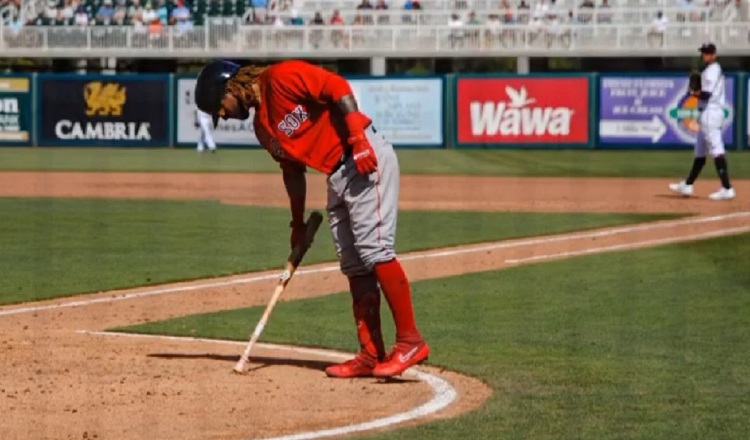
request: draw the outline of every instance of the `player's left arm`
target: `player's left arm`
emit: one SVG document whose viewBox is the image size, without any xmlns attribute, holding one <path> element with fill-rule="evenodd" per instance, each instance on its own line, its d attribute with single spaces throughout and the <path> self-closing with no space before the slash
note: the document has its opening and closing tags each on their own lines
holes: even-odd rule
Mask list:
<svg viewBox="0 0 750 440">
<path fill-rule="evenodd" d="M 316 66 L 311 66 L 310 71 L 313 81 L 310 81 L 318 87 L 310 88 L 317 99 L 322 102 L 333 104 L 343 116 L 349 134 L 348 142 L 352 149 L 353 158 L 358 171 L 362 174 L 367 175 L 377 170 L 377 158 L 364 131 L 372 124 L 372 120 L 360 111 L 356 99 L 349 83 L 343 77 Z"/>
</svg>

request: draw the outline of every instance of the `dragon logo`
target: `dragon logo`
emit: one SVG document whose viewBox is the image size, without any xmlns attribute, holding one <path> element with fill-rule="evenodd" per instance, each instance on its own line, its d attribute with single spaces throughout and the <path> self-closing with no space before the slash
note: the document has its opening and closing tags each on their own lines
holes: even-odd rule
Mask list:
<svg viewBox="0 0 750 440">
<path fill-rule="evenodd" d="M 122 86 L 116 83 L 104 83 L 100 81 L 95 81 L 86 84 L 84 88 L 84 97 L 87 107 L 85 112 L 86 116 L 121 116 L 123 107 L 126 101 L 126 89 Z"/>
</svg>

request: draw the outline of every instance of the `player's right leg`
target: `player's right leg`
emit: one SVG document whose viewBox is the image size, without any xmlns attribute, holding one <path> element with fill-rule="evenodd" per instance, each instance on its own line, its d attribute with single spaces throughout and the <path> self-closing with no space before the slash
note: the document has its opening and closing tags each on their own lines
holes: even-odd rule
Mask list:
<svg viewBox="0 0 750 440">
<path fill-rule="evenodd" d="M 360 350 L 354 358 L 343 363 L 329 366 L 326 370 L 328 377 L 343 378 L 364 377 L 373 376 L 374 369 L 378 362 L 384 359 L 385 351 L 381 329 L 380 310 L 380 290 L 374 273 L 366 267 L 359 257 L 355 244 L 355 240 L 350 223 L 349 214 L 343 200 L 339 196 L 335 188 L 336 184 L 329 179 L 328 202 L 327 208 L 330 228 L 342 271 L 348 278 L 350 290 L 352 297 L 352 307 L 360 346 Z"/>
<path fill-rule="evenodd" d="M 703 128 L 702 127 L 698 134 L 696 143 L 694 147 L 694 158 L 692 166 L 686 179 L 680 182 L 670 184 L 669 187 L 672 191 L 687 197 L 692 196 L 694 191 L 693 184 L 699 176 L 706 162 L 707 143 Z"/>
</svg>

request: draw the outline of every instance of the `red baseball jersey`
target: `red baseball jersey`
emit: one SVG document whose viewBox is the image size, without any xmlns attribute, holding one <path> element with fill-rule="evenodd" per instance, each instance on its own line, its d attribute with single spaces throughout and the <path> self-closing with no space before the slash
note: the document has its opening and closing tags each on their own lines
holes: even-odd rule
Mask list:
<svg viewBox="0 0 750 440">
<path fill-rule="evenodd" d="M 341 158 L 347 145 L 348 131 L 343 117 L 326 90 L 326 84 L 332 77 L 341 80 L 336 74 L 314 65 L 301 61 L 284 61 L 271 66 L 262 73 L 259 79 L 261 101 L 256 110 L 254 125 L 256 135 L 263 146 L 277 160 L 283 163 L 291 161 L 310 167 L 324 173 L 329 174 Z"/>
</svg>

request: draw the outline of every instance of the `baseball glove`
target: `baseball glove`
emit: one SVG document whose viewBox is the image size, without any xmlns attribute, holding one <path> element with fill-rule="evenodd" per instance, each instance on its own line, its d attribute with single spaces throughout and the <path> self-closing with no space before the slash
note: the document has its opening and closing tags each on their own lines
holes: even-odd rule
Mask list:
<svg viewBox="0 0 750 440">
<path fill-rule="evenodd" d="M 689 74 L 689 80 L 688 89 L 691 94 L 696 94 L 700 93 L 702 89 L 701 80 L 701 76 L 700 72 L 694 71 Z"/>
</svg>

